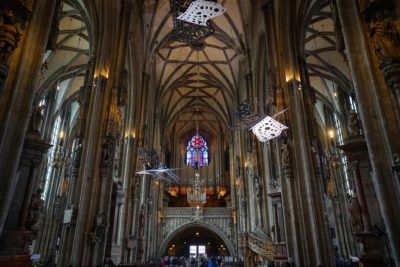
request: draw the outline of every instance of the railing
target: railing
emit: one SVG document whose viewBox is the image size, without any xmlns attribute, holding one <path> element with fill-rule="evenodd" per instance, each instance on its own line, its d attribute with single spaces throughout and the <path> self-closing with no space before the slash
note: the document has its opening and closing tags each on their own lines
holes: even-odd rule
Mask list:
<svg viewBox="0 0 400 267">
<path fill-rule="evenodd" d="M 165 217 L 191 217 L 196 215 L 196 211 L 199 210 L 195 207 L 178 207 L 180 208 L 172 207 L 168 207 L 164 209 L 165 213 Z M 230 217 L 231 215 L 231 208 L 219 208 L 221 207 L 212 208 L 200 207 L 201 212 L 203 217 L 216 217 L 223 218 Z"/>
<path fill-rule="evenodd" d="M 213 208 L 209 207 L 168 207 L 164 209 L 164 216 L 163 236 L 166 237 L 169 233 L 173 233 L 176 229 L 186 224 L 195 222 L 207 224 L 211 226 L 225 235 L 229 239 L 232 233 L 232 217 L 231 208 L 227 208 L 217 207 Z"/>
</svg>

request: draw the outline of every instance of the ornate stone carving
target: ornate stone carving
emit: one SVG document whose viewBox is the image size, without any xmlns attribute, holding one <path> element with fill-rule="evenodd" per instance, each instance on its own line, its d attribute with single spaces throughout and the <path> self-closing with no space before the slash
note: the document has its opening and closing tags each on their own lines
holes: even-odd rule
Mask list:
<svg viewBox="0 0 400 267">
<path fill-rule="evenodd" d="M 117 103 L 119 107 L 123 107 L 126 105 L 128 98 L 128 72 L 125 68 L 121 75 L 121 80 L 118 92 L 118 103 Z"/>
<path fill-rule="evenodd" d="M 44 106 L 43 106 L 38 105 L 33 108 L 33 111 L 30 124 L 29 131 L 36 134 L 39 134 L 43 121 L 43 114 Z"/>
<path fill-rule="evenodd" d="M 386 82 L 389 88 L 392 89 L 393 93 L 395 93 L 399 91 L 400 87 L 400 58 L 396 58 L 391 57 L 384 59 L 380 67 L 384 75 L 385 79 Z"/>
<path fill-rule="evenodd" d="M 348 212 L 349 210 L 350 219 L 350 223 L 354 234 L 360 233 L 364 231 L 364 227 L 362 217 L 361 209 L 357 198 L 355 197 L 350 197 L 349 199 Z"/>
<path fill-rule="evenodd" d="M 25 0 L 27 1 L 19 0 L 11 0 L 7 1 L 1 1 L 0 4 L 0 89 L 3 85 L 8 73 L 8 61 L 14 50 L 18 47 L 18 43 L 20 39 L 22 30 L 25 28 L 25 25 L 31 13 L 33 5 L 33 1 Z"/>
<path fill-rule="evenodd" d="M 281 148 L 282 162 L 283 167 L 286 168 L 290 166 L 291 164 L 290 154 L 289 149 L 289 145 L 287 143 L 283 143 Z"/>
<path fill-rule="evenodd" d="M 96 218 L 96 224 L 94 233 L 93 240 L 95 243 L 100 242 L 104 239 L 105 233 L 104 215 L 104 213 L 99 213 Z"/>
<path fill-rule="evenodd" d="M 271 191 L 279 191 L 280 189 L 280 184 L 278 179 L 276 179 L 272 180 L 269 184 L 269 187 Z"/>
<path fill-rule="evenodd" d="M 179 208 L 164 208 L 164 214 L 163 221 L 165 224 L 162 235 L 164 240 L 168 235 L 168 234 L 174 232 L 178 228 L 186 224 L 196 222 L 200 222 L 212 225 L 212 226 L 217 228 L 223 233 L 227 236 L 231 235 L 232 228 L 229 226 L 231 222 L 232 210 L 229 208 L 213 208 L 199 207 L 199 210 L 195 207 L 181 207 Z"/>
<path fill-rule="evenodd" d="M 339 17 L 336 0 L 332 0 L 331 4 L 332 14 L 332 18 L 334 22 L 334 29 L 336 37 L 336 49 L 342 56 L 344 60 L 348 60 L 347 59 L 345 52 L 345 45 L 342 30 L 342 26 Z"/>
<path fill-rule="evenodd" d="M 126 247 L 128 250 L 132 250 L 137 247 L 138 242 L 134 235 L 129 235 L 126 240 Z"/>
<path fill-rule="evenodd" d="M 156 151 L 153 149 L 148 149 L 141 147 L 139 147 L 138 150 L 138 156 L 143 162 L 143 163 L 145 166 L 150 168 L 157 167 L 159 162 L 159 158 Z"/>
<path fill-rule="evenodd" d="M 369 27 L 371 44 L 375 52 L 375 54 L 381 63 L 381 68 L 388 86 L 395 92 L 400 88 L 400 19 L 398 19 L 395 13 L 395 4 L 391 1 L 365 0 L 360 3 L 361 11 L 365 14 L 365 19 Z"/>
<path fill-rule="evenodd" d="M 102 148 L 103 146 L 102 155 L 102 163 L 101 161 L 102 167 L 110 167 L 113 157 L 113 150 L 111 138 L 107 137 L 106 137 L 103 143 Z"/>
<path fill-rule="evenodd" d="M 117 139 L 119 138 L 121 134 L 120 132 L 120 128 L 122 124 L 122 115 L 119 104 L 120 100 L 119 101 L 120 88 L 115 87 L 111 89 L 111 98 L 110 96 L 111 101 L 109 111 L 109 115 L 107 123 L 107 135 L 111 135 Z"/>
<path fill-rule="evenodd" d="M 286 178 L 292 178 L 293 176 L 292 169 L 291 156 L 290 151 L 290 147 L 288 143 L 284 143 L 281 147 L 281 155 L 282 167 Z"/>
<path fill-rule="evenodd" d="M 260 180 L 260 178 L 257 174 L 254 179 L 255 179 L 255 188 L 256 200 L 259 206 L 260 204 L 261 206 L 263 196 L 262 195 L 262 186 Z"/>
<path fill-rule="evenodd" d="M 238 110 L 236 114 L 241 118 L 243 118 L 251 113 L 252 110 L 250 98 L 246 99 L 242 102 L 240 104 L 238 108 Z"/>
<path fill-rule="evenodd" d="M 360 121 L 358 117 L 358 115 L 353 109 L 350 113 L 348 121 L 348 126 L 349 136 L 360 136 L 361 134 L 362 129 Z"/>
<path fill-rule="evenodd" d="M 18 20 L 13 11 L 8 9 L 2 16 L 2 20 L 0 26 L 0 62 L 6 64 L 13 51 L 17 48 L 19 40 L 21 35 L 18 28 Z"/>
<path fill-rule="evenodd" d="M 247 198 L 245 193 L 243 192 L 241 196 L 241 205 L 243 217 L 244 215 L 246 218 L 247 214 Z"/>
<path fill-rule="evenodd" d="M 370 31 L 371 41 L 377 57 L 381 60 L 388 57 L 400 57 L 400 19 L 394 19 L 392 15 L 393 15 L 394 6 L 390 3 L 381 1 L 374 1 L 368 5 L 365 11 L 365 19 L 371 24 L 369 25 Z"/>
<path fill-rule="evenodd" d="M 393 154 L 393 159 L 394 165 L 395 167 L 399 167 L 400 165 L 400 154 Z"/>
<path fill-rule="evenodd" d="M 31 231 L 32 231 L 32 236 L 35 238 L 40 228 L 42 220 L 42 210 L 44 203 L 44 202 L 41 198 L 42 193 L 42 189 L 40 187 L 32 196 L 29 208 L 29 211 L 26 223 L 26 228 Z"/>
<path fill-rule="evenodd" d="M 393 166 L 392 168 L 400 183 L 400 154 L 396 153 L 397 154 L 393 154 Z"/>
</svg>

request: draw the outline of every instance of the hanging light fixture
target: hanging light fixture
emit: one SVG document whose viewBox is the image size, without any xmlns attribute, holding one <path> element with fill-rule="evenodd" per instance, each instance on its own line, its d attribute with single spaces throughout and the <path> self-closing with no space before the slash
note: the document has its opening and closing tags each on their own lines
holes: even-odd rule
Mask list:
<svg viewBox="0 0 400 267">
<path fill-rule="evenodd" d="M 271 117 L 270 116 L 266 116 L 266 117 L 252 127 L 251 129 L 256 136 L 259 140 L 261 142 L 265 142 L 269 140 L 273 139 L 279 136 L 284 129 L 288 129 L 288 127 L 275 120 Z"/>
<path fill-rule="evenodd" d="M 177 197 L 178 195 L 179 188 L 175 183 L 174 185 L 170 185 L 168 189 L 168 193 L 173 197 Z"/>
<path fill-rule="evenodd" d="M 223 198 L 227 193 L 227 189 L 224 184 L 223 182 L 223 178 L 220 177 L 220 175 L 217 175 L 217 184 L 218 182 L 217 191 L 217 195 L 218 199 Z"/>
<path fill-rule="evenodd" d="M 194 177 L 191 182 L 191 184 L 188 188 L 187 193 L 187 200 L 190 206 L 203 206 L 206 204 L 206 200 L 207 196 L 206 189 L 205 179 L 200 177 L 200 168 L 203 166 L 200 161 L 200 156 L 199 145 L 195 145 L 195 163 L 193 167 L 195 172 Z M 195 142 L 201 138 L 199 134 L 199 90 L 197 87 L 196 92 L 196 106 L 195 110 L 196 120 L 196 131 Z M 199 52 L 197 52 L 197 85 L 199 82 Z"/>
<path fill-rule="evenodd" d="M 215 4 L 219 5 L 216 0 L 210 0 L 206 1 L 202 0 L 170 0 L 171 13 L 173 21 L 174 26 L 172 32 L 171 39 L 177 40 L 183 42 L 190 44 L 194 44 L 198 43 L 215 32 L 215 30 L 211 23 L 208 20 L 211 18 L 216 16 L 215 7 L 213 10 L 210 6 L 210 4 Z M 199 18 L 200 13 L 204 13 L 200 10 L 206 10 L 205 8 L 207 5 L 208 11 L 214 11 L 210 14 L 202 14 Z M 223 10 L 222 6 L 218 8 L 220 12 Z M 197 12 L 192 13 L 192 9 Z M 195 10 L 196 6 L 199 10 Z M 193 22 L 193 17 L 195 19 Z M 206 15 L 206 17 L 202 16 Z"/>
<path fill-rule="evenodd" d="M 65 154 L 64 147 L 63 148 L 64 142 L 64 131 L 60 131 L 59 136 L 59 141 L 56 146 L 56 151 L 55 156 L 53 162 L 53 167 L 55 168 L 59 168 L 63 167 L 64 163 L 68 162 L 67 161 L 67 159 L 64 154 Z"/>
<path fill-rule="evenodd" d="M 178 19 L 191 23 L 203 26 L 207 26 L 207 21 L 222 14 L 226 12 L 226 8 L 223 8 L 221 4 L 214 2 L 202 0 L 194 0 L 189 6 L 185 12 L 178 17 Z"/>
<path fill-rule="evenodd" d="M 288 129 L 288 127 L 274 119 L 279 115 L 285 112 L 287 109 L 281 111 L 277 113 L 271 117 L 262 113 L 260 114 L 255 112 L 251 110 L 250 100 L 246 100 L 239 106 L 239 110 L 235 113 L 240 117 L 240 124 L 231 128 L 232 131 L 239 130 L 251 130 L 256 136 L 260 142 L 266 142 L 272 139 L 276 138 L 280 136 L 283 130 Z"/>
</svg>

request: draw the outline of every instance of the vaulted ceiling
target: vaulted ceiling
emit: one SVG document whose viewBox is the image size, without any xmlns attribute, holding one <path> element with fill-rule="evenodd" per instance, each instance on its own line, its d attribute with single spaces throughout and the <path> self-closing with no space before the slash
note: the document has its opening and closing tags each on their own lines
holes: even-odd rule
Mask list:
<svg viewBox="0 0 400 267">
<path fill-rule="evenodd" d="M 179 136 L 195 129 L 196 121 L 198 117 L 200 131 L 216 134 L 220 127 L 227 128 L 232 122 L 231 114 L 237 103 L 237 93 L 241 86 L 240 75 L 243 65 L 246 48 L 246 36 L 245 32 L 246 22 L 243 18 L 250 18 L 250 1 L 236 0 L 224 0 L 219 2 L 227 9 L 226 13 L 209 21 L 216 32 L 193 45 L 180 41 L 173 37 L 173 19 L 171 13 L 170 0 L 146 0 L 144 4 L 144 31 L 146 35 L 147 53 L 146 57 L 152 60 L 148 62 L 152 71 L 153 78 L 161 120 L 165 126 L 164 130 L 169 131 L 175 126 L 174 132 L 177 132 Z"/>
</svg>

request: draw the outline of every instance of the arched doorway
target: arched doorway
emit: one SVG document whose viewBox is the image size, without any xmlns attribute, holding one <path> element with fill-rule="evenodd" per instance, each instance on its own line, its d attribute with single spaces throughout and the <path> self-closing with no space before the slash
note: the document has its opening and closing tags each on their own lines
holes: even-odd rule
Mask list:
<svg viewBox="0 0 400 267">
<path fill-rule="evenodd" d="M 158 255 L 162 257 L 167 255 L 180 257 L 181 256 L 187 257 L 192 256 L 199 256 L 203 255 L 208 257 L 215 256 L 234 256 L 235 252 L 232 244 L 226 236 L 214 226 L 204 223 L 190 223 L 182 226 L 169 235 L 162 243 Z"/>
</svg>

